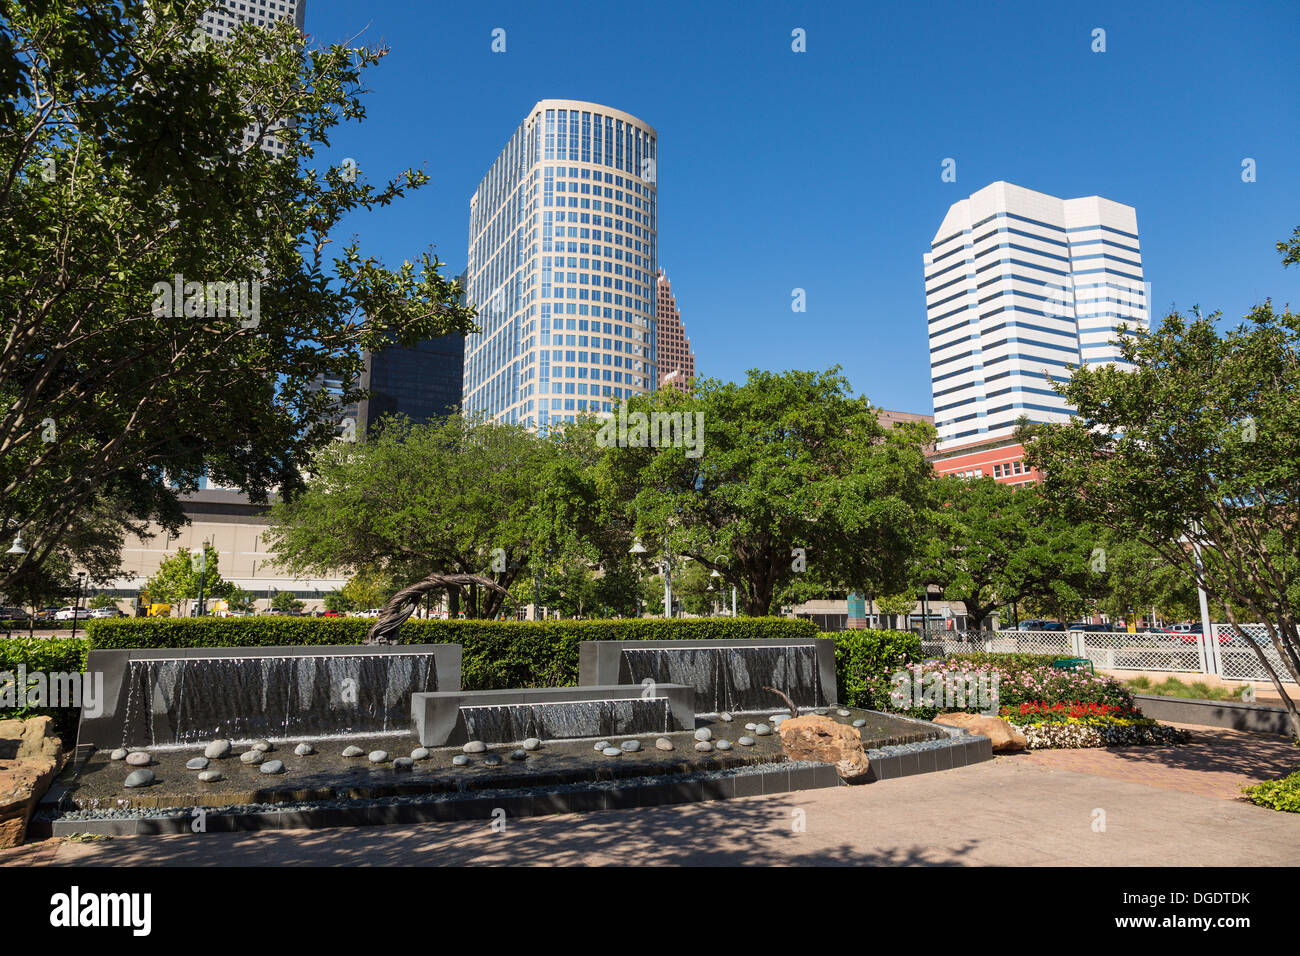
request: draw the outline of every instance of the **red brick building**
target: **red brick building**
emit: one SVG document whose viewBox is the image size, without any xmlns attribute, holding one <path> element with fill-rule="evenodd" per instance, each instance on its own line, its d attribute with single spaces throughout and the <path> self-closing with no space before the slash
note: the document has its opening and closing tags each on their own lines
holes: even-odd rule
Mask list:
<svg viewBox="0 0 1300 956">
<path fill-rule="evenodd" d="M 955 474 L 971 478 L 990 477 L 999 482 L 1016 485 L 1038 481 L 1040 476 L 1037 469 L 1031 468 L 1023 462 L 1024 451 L 1023 444 L 1004 438 L 951 447 L 929 457 L 937 475 Z"/>
<path fill-rule="evenodd" d="M 673 388 L 688 394 L 696 374 L 695 361 L 670 284 L 663 270 L 659 270 L 656 286 L 656 314 L 658 330 L 657 347 L 658 366 L 660 375 L 659 388 Z"/>
</svg>

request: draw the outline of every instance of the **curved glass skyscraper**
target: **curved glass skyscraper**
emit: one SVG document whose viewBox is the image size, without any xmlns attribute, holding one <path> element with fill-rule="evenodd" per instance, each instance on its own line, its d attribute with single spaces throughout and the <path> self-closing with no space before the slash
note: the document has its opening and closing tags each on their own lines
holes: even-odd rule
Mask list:
<svg viewBox="0 0 1300 956">
<path fill-rule="evenodd" d="M 584 412 L 609 412 L 617 400 L 656 388 L 655 283 L 657 268 L 657 134 L 652 127 L 630 114 L 599 104 L 567 100 L 539 101 L 516 130 L 470 199 L 467 299 L 477 307 L 480 332 L 466 337 L 463 398 L 465 412 L 483 411 L 495 420 L 541 429 Z"/>
</svg>

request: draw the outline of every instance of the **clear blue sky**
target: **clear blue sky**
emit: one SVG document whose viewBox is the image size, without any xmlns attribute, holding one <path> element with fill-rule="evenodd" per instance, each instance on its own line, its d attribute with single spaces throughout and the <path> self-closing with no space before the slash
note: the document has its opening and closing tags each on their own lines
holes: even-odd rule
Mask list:
<svg viewBox="0 0 1300 956">
<path fill-rule="evenodd" d="M 1274 245 L 1300 224 L 1300 6 L 1293 0 L 1248 3 L 780 3 L 772 2 L 540 3 L 308 0 L 307 29 L 316 44 L 345 40 L 392 49 L 368 74 L 367 121 L 340 128 L 326 160 L 352 156 L 372 179 L 422 166 L 433 182 L 393 208 L 347 222 L 366 248 L 392 266 L 432 245 L 455 273 L 465 264 L 469 196 L 513 130 L 539 98 L 572 98 L 608 104 L 638 115 L 659 130 L 659 260 L 670 276 L 702 376 L 740 380 L 748 368 L 823 368 L 840 363 L 855 389 L 883 407 L 931 413 L 921 257 L 950 204 L 997 179 L 1068 198 L 1096 194 L 1136 207 L 1146 274 L 1159 315 L 1171 304 L 1219 309 L 1234 320 L 1263 297 L 1300 307 L 1300 269 L 1282 270 Z M 807 290 L 807 313 L 791 313 L 791 289 Z M 1248 156 L 1257 162 L 1257 182 L 1243 184 L 1241 162 Z M 806 30 L 807 53 L 791 52 L 791 30 Z M 957 183 L 939 179 L 945 157 L 957 160 Z M 506 53 L 491 53 L 492 30 L 506 29 Z M 1106 53 L 1092 53 L 1092 30 L 1106 30 Z"/>
</svg>

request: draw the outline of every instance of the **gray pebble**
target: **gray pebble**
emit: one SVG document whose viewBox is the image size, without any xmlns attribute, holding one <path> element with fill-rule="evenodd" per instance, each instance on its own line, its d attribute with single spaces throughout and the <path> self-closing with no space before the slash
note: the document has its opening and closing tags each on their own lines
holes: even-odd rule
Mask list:
<svg viewBox="0 0 1300 956">
<path fill-rule="evenodd" d="M 721 751 L 726 751 L 732 749 L 732 745 L 730 741 L 723 739 L 719 739 L 716 744 L 717 749 Z"/>
<path fill-rule="evenodd" d="M 755 745 L 756 741 L 753 737 L 747 736 L 743 736 L 739 738 L 738 743 L 742 746 L 751 747 Z"/>
<path fill-rule="evenodd" d="M 274 749 L 270 742 L 263 739 L 259 739 L 252 744 L 251 748 L 265 753 Z"/>
<path fill-rule="evenodd" d="M 772 728 L 766 724 L 761 723 L 755 726 L 753 733 L 757 736 L 767 736 L 772 734 Z"/>
<path fill-rule="evenodd" d="M 297 745 L 294 750 L 294 753 L 299 756 L 305 756 L 314 754 L 316 752 L 314 747 L 310 744 L 305 742 Z"/>
<path fill-rule="evenodd" d="M 388 761 L 389 757 L 387 752 L 380 750 L 374 750 L 368 754 L 368 760 L 372 763 L 384 763 Z"/>
<path fill-rule="evenodd" d="M 155 780 L 155 775 L 151 770 L 145 769 L 140 769 L 134 771 L 127 776 L 124 785 L 129 788 L 133 788 L 151 785 Z"/>
<path fill-rule="evenodd" d="M 539 749 L 541 745 L 540 739 L 536 738 L 528 738 L 523 741 L 522 744 L 523 749 L 527 751 L 535 751 Z"/>
<path fill-rule="evenodd" d="M 463 747 L 462 751 L 467 754 L 482 753 L 486 751 L 486 744 L 482 741 L 475 740 L 467 742 Z"/>
<path fill-rule="evenodd" d="M 521 748 L 511 752 L 510 759 L 517 761 L 527 760 L 527 752 Z"/>
<path fill-rule="evenodd" d="M 503 763 L 503 759 L 500 754 L 494 753 L 489 753 L 483 758 L 486 765 L 493 766 L 497 766 Z"/>
<path fill-rule="evenodd" d="M 129 765 L 139 767 L 148 766 L 152 761 L 150 755 L 144 752 L 136 751 L 128 754 L 125 758 L 125 762 Z"/>
<path fill-rule="evenodd" d="M 637 740 L 629 740 L 621 743 L 620 748 L 625 752 L 638 752 L 641 748 L 641 743 Z"/>
<path fill-rule="evenodd" d="M 732 714 L 728 712 L 722 712 L 719 716 L 720 720 L 725 722 L 729 722 L 734 719 Z"/>
<path fill-rule="evenodd" d="M 749 731 L 754 731 L 757 726 L 755 723 L 751 722 L 745 724 L 745 729 Z"/>
<path fill-rule="evenodd" d="M 667 738 L 661 737 L 656 740 L 655 745 L 656 749 L 663 751 L 670 751 L 674 749 L 672 742 Z"/>
<path fill-rule="evenodd" d="M 829 709 L 825 708 L 817 708 L 812 712 L 816 715 L 822 716 L 827 715 Z"/>
<path fill-rule="evenodd" d="M 127 750 L 119 748 L 112 751 L 109 758 L 114 761 L 124 761 L 128 754 Z"/>
<path fill-rule="evenodd" d="M 694 736 L 697 741 L 704 742 L 710 741 L 712 738 L 712 731 L 707 727 L 705 728 L 701 728 L 695 731 Z"/>
<path fill-rule="evenodd" d="M 456 766 L 465 766 L 470 763 L 470 759 L 468 755 L 464 754 L 457 754 L 452 759 L 452 764 Z"/>
<path fill-rule="evenodd" d="M 226 739 L 221 739 L 210 742 L 206 747 L 203 754 L 210 759 L 220 759 L 229 755 L 232 749 L 231 741 Z"/>
<path fill-rule="evenodd" d="M 837 712 L 839 716 L 846 717 L 850 716 L 851 712 L 847 710 L 843 709 L 839 709 Z"/>
<path fill-rule="evenodd" d="M 609 746 L 602 750 L 602 753 L 606 756 L 615 757 L 620 756 L 623 752 L 621 748 Z"/>
<path fill-rule="evenodd" d="M 410 757 L 411 761 L 420 761 L 429 759 L 431 757 L 431 753 L 429 749 L 422 747 L 418 747 L 411 752 Z"/>
<path fill-rule="evenodd" d="M 706 753 L 714 750 L 714 745 L 707 740 L 697 741 L 693 748 L 697 751 Z"/>
<path fill-rule="evenodd" d="M 223 776 L 220 771 L 212 770 L 200 772 L 197 779 L 201 782 L 214 782 L 222 780 Z"/>
<path fill-rule="evenodd" d="M 415 761 L 409 757 L 398 757 L 393 759 L 393 768 L 396 770 L 408 770 L 413 769 Z"/>
<path fill-rule="evenodd" d="M 199 771 L 204 770 L 208 767 L 209 763 L 208 758 L 202 757 L 195 757 L 186 762 L 186 769 Z"/>
<path fill-rule="evenodd" d="M 242 763 L 249 764 L 259 764 L 265 759 L 265 755 L 262 751 L 254 750 L 250 750 L 240 755 L 239 759 Z"/>
<path fill-rule="evenodd" d="M 359 747 L 353 745 L 345 748 L 342 752 L 342 756 L 347 757 L 355 757 L 362 756 L 365 752 Z"/>
<path fill-rule="evenodd" d="M 265 760 L 260 764 L 259 769 L 263 774 L 278 774 L 284 772 L 284 766 L 283 762 L 277 759 Z"/>
<path fill-rule="evenodd" d="M 612 746 L 611 741 L 604 740 L 596 743 L 593 749 L 596 751 L 603 751 Z"/>
<path fill-rule="evenodd" d="M 857 719 L 852 722 L 852 726 L 856 728 L 860 728 L 866 725 L 866 719 Z"/>
</svg>

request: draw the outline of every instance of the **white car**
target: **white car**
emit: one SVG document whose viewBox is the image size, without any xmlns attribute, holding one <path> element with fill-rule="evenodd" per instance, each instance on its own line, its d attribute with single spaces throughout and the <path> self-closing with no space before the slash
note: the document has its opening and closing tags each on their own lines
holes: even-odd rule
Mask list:
<svg viewBox="0 0 1300 956">
<path fill-rule="evenodd" d="M 67 606 L 56 611 L 54 616 L 55 620 L 70 620 L 79 619 L 83 620 L 91 617 L 91 612 L 85 608 L 75 608 L 71 606 Z"/>
<path fill-rule="evenodd" d="M 96 619 L 115 618 L 120 616 L 120 611 L 115 607 L 107 607 L 103 608 L 91 609 L 86 616 Z"/>
</svg>

